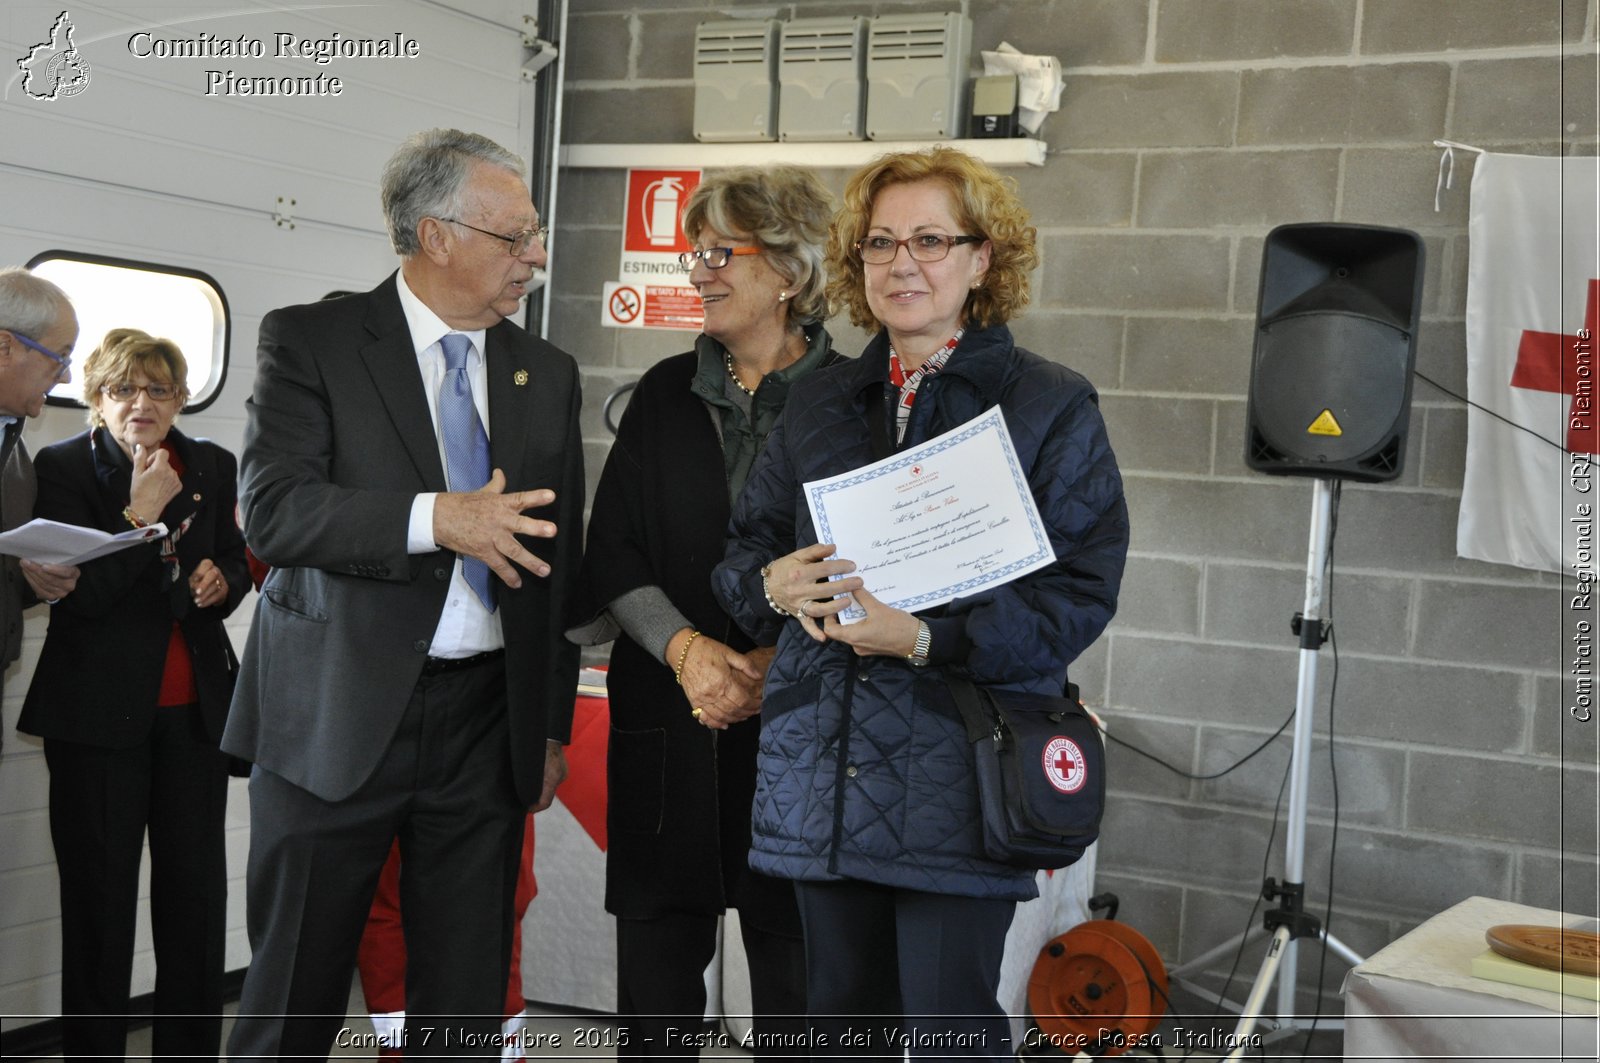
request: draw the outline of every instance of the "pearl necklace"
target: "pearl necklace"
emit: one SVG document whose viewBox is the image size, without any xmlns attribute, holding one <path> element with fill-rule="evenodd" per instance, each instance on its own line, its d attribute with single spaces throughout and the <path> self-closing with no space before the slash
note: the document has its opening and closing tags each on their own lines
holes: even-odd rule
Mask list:
<svg viewBox="0 0 1600 1063">
<path fill-rule="evenodd" d="M 756 395 L 756 389 L 745 386 L 736 373 L 731 351 L 725 351 L 725 363 L 728 376 L 743 393 L 752 398 Z"/>
</svg>

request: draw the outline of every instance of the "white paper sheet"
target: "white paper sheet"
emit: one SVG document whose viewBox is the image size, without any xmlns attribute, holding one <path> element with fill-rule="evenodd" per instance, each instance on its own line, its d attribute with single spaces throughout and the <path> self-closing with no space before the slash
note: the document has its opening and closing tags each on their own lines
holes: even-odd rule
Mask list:
<svg viewBox="0 0 1600 1063">
<path fill-rule="evenodd" d="M 44 563 L 75 565 L 166 535 L 168 530 L 164 524 L 158 523 L 114 535 L 100 530 L 43 519 L 34 519 L 18 528 L 0 535 L 0 554 L 7 554 Z"/>
<path fill-rule="evenodd" d="M 914 612 L 1005 583 L 1051 563 L 1055 557 L 999 407 L 923 444 L 848 473 L 802 485 L 820 541 L 836 544 L 836 558 L 854 561 L 869 593 L 895 608 Z M 864 618 L 864 612 L 854 605 L 839 615 L 847 623 Z"/>
</svg>

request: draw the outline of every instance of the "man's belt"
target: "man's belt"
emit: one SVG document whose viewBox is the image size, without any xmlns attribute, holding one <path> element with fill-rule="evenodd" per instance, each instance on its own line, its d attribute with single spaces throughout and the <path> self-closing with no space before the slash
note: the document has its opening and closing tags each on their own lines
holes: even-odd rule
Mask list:
<svg viewBox="0 0 1600 1063">
<path fill-rule="evenodd" d="M 498 660 L 504 656 L 504 649 L 496 649 L 469 656 L 457 658 L 427 657 L 421 675 L 428 677 L 472 668 Z"/>
</svg>

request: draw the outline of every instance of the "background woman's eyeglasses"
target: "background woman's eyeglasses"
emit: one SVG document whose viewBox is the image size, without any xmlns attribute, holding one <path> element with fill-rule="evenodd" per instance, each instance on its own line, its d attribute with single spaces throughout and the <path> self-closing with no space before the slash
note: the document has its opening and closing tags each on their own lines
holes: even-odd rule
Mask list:
<svg viewBox="0 0 1600 1063">
<path fill-rule="evenodd" d="M 120 402 L 132 401 L 142 390 L 153 402 L 167 401 L 177 396 L 179 390 L 174 384 L 160 383 L 152 383 L 141 386 L 125 382 L 119 384 L 102 386 L 101 391 L 103 395 Z"/>
<path fill-rule="evenodd" d="M 713 247 L 680 253 L 678 260 L 681 268 L 685 273 L 693 270 L 696 260 L 703 261 L 708 269 L 714 270 L 724 268 L 732 256 L 760 254 L 763 249 L 754 246 L 742 247 Z"/>
<path fill-rule="evenodd" d="M 982 242 L 984 237 L 965 235 L 952 236 L 943 234 L 923 233 L 903 240 L 898 240 L 882 235 L 865 237 L 854 245 L 863 262 L 870 264 L 885 264 L 893 261 L 903 245 L 912 259 L 921 262 L 933 262 L 945 259 L 953 246 Z"/>
</svg>

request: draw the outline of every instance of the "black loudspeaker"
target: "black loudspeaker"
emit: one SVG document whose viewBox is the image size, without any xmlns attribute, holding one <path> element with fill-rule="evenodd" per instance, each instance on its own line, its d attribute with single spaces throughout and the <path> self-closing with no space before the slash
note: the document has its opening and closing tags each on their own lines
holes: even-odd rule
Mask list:
<svg viewBox="0 0 1600 1063">
<path fill-rule="evenodd" d="M 1423 278 L 1424 247 L 1418 235 L 1403 229 L 1332 223 L 1279 225 L 1265 240 L 1247 413 L 1246 461 L 1250 468 L 1266 473 L 1382 482 L 1400 476 L 1405 449 Z"/>
</svg>

